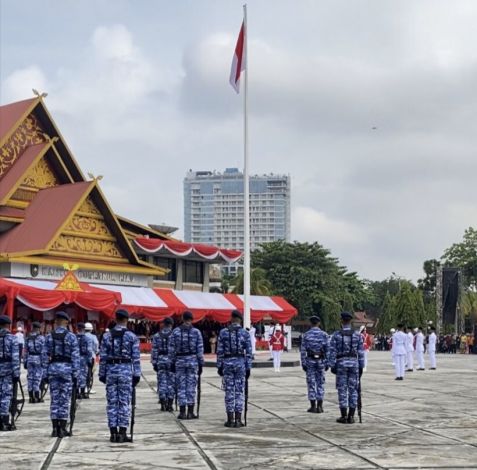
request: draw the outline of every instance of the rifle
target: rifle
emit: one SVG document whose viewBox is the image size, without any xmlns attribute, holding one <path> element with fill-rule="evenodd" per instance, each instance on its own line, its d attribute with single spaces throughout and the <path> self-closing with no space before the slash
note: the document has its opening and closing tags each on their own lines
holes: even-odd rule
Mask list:
<svg viewBox="0 0 477 470">
<path fill-rule="evenodd" d="M 73 427 L 75 419 L 77 406 L 77 383 L 76 379 L 73 379 L 72 388 L 71 402 L 70 409 L 70 416 L 69 431 L 69 435 L 72 436 L 73 434 Z"/>
<path fill-rule="evenodd" d="M 131 444 L 133 441 L 134 430 L 135 420 L 136 400 L 136 387 L 133 386 L 132 390 L 131 409 L 130 433 Z"/>
<path fill-rule="evenodd" d="M 361 415 L 362 407 L 361 388 L 361 378 L 359 375 L 358 382 L 358 398 L 357 409 L 358 413 L 359 423 L 362 423 L 362 413 Z"/>
<path fill-rule="evenodd" d="M 18 378 L 18 381 L 14 381 L 13 386 L 12 394 L 12 398 L 10 404 L 10 413 L 11 421 L 9 425 L 11 431 L 16 429 L 15 423 L 21 414 L 24 406 L 25 401 L 25 397 L 23 388 L 21 383 Z M 20 390 L 21 395 L 21 399 L 18 399 L 18 390 Z"/>
<path fill-rule="evenodd" d="M 86 379 L 87 387 L 87 393 L 89 394 L 93 386 L 93 382 L 94 376 L 93 371 L 94 363 L 94 359 L 93 362 L 89 363 L 88 364 L 87 381 Z"/>
<path fill-rule="evenodd" d="M 244 423 L 246 427 L 247 425 L 247 421 L 248 403 L 249 387 L 248 378 L 246 378 L 245 381 L 244 400 Z"/>
<path fill-rule="evenodd" d="M 200 405 L 201 399 L 201 375 L 198 375 L 197 394 L 197 418 L 199 418 Z"/>
<path fill-rule="evenodd" d="M 40 395 L 42 400 L 43 400 L 49 388 L 49 386 L 45 379 L 42 379 L 40 383 Z"/>
</svg>

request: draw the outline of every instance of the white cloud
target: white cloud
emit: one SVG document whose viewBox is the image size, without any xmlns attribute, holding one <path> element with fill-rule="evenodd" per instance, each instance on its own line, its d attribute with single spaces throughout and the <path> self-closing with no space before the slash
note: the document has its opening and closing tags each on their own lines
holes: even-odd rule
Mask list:
<svg viewBox="0 0 477 470">
<path fill-rule="evenodd" d="M 42 70 L 36 65 L 32 65 L 25 68 L 19 69 L 15 71 L 6 78 L 2 84 L 1 93 L 2 102 L 6 103 L 25 99 L 32 96 L 32 88 L 36 89 L 41 93 L 48 90 L 47 80 Z"/>
</svg>

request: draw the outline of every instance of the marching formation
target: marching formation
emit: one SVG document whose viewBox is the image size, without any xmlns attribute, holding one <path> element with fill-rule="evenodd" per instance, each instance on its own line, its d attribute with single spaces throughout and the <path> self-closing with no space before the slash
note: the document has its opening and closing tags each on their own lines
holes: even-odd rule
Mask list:
<svg viewBox="0 0 477 470">
<path fill-rule="evenodd" d="M 90 323 L 77 323 L 77 335 L 68 330 L 69 318 L 66 312 L 56 312 L 54 329 L 46 337 L 40 334 L 40 323 L 34 322 L 24 344 L 24 367 L 28 372 L 27 378 L 29 403 L 41 403 L 49 386 L 50 396 L 51 436 L 61 438 L 72 435 L 77 399 L 88 399 L 92 387 L 96 358 L 99 353 L 99 381 L 105 384 L 107 404 L 106 410 L 111 443 L 132 442 L 135 417 L 136 387 L 141 379 L 141 363 L 138 337 L 126 327 L 129 317 L 127 310 L 118 310 L 115 315 L 116 321 L 104 335 L 100 346 Z M 310 413 L 324 413 L 325 376 L 328 369 L 335 375 L 340 413 L 337 423 L 354 423 L 356 410 L 361 423 L 361 378 L 367 364 L 367 352 L 372 340 L 363 327 L 359 332 L 351 328 L 352 313 L 341 312 L 342 328 L 330 336 L 320 328 L 320 319 L 317 315 L 310 318 L 311 328 L 303 335 L 300 350 L 302 367 L 306 375 Z M 192 325 L 194 315 L 186 310 L 182 316 L 182 323 L 174 329 L 172 318 L 165 318 L 152 340 L 151 363 L 157 375 L 158 402 L 163 412 L 173 412 L 174 399 L 179 408 L 178 419 L 198 419 L 200 411 L 201 378 L 204 361 L 204 346 L 201 332 Z M 231 312 L 230 325 L 221 330 L 217 339 L 217 373 L 222 379 L 222 389 L 225 393 L 226 428 L 241 428 L 247 424 L 248 383 L 251 374 L 253 355 L 250 333 L 242 327 L 242 314 L 235 309 Z M 15 422 L 22 410 L 24 402 L 23 389 L 19 379 L 21 359 L 18 337 L 10 333 L 11 319 L 0 315 L 0 431 L 15 430 Z M 409 329 L 399 324 L 391 337 L 391 350 L 397 380 L 403 380 L 405 372 L 414 371 L 414 353 L 419 370 L 424 370 L 425 337 L 421 328 Z M 279 371 L 283 339 L 283 333 L 277 329 L 270 338 L 275 370 Z M 431 369 L 436 369 L 436 335 L 432 326 L 427 343 Z"/>
<path fill-rule="evenodd" d="M 398 324 L 396 328 L 391 329 L 392 337 L 390 341 L 390 347 L 392 358 L 392 363 L 395 368 L 396 380 L 404 380 L 405 372 L 414 372 L 414 353 L 418 365 L 417 371 L 425 371 L 425 358 L 426 346 L 424 333 L 421 327 L 412 328 L 408 328 L 402 324 Z M 436 351 L 437 337 L 435 331 L 435 327 L 431 325 L 429 334 L 427 338 L 427 351 L 429 356 L 430 370 L 436 370 Z"/>
</svg>

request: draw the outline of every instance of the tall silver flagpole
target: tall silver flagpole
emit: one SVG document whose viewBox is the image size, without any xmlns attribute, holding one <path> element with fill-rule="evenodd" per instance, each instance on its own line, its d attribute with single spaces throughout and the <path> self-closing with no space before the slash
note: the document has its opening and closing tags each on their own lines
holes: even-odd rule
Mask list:
<svg viewBox="0 0 477 470">
<path fill-rule="evenodd" d="M 250 226 L 249 205 L 250 201 L 249 196 L 249 168 L 248 145 L 248 37 L 247 14 L 247 4 L 243 5 L 244 15 L 244 57 L 245 62 L 244 66 L 244 176 L 244 265 L 244 283 L 244 327 L 249 329 L 251 325 L 250 308 Z"/>
</svg>

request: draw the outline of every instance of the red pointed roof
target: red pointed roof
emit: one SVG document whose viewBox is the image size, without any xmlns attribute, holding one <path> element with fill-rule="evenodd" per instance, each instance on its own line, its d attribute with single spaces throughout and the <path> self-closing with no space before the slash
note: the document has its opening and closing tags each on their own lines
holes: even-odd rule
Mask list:
<svg viewBox="0 0 477 470">
<path fill-rule="evenodd" d="M 0 107 L 0 140 L 2 140 L 12 129 L 24 115 L 31 107 L 35 103 L 33 102 L 38 102 L 38 98 L 33 98 L 1 106 Z"/>
<path fill-rule="evenodd" d="M 0 253 L 36 252 L 46 250 L 81 198 L 91 186 L 92 182 L 84 182 L 80 183 L 67 184 L 39 191 L 37 195 L 25 212 L 25 221 L 0 236 Z"/>
</svg>

